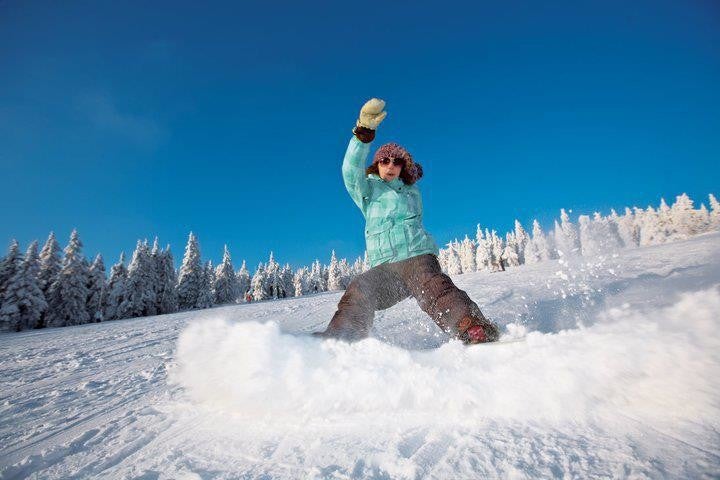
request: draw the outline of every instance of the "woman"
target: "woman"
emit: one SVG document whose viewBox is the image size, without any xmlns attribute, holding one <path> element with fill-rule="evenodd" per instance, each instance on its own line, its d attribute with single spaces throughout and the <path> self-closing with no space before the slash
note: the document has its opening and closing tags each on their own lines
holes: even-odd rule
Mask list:
<svg viewBox="0 0 720 480">
<path fill-rule="evenodd" d="M 415 183 L 423 176 L 422 168 L 402 146 L 391 142 L 381 146 L 374 155 L 372 166 L 364 168 L 377 127 L 385 119 L 384 101 L 374 98 L 363 105 L 344 159 L 342 170 L 345 186 L 366 219 L 365 239 L 371 269 L 353 279 L 340 301 L 337 310 L 328 327 L 320 336 L 356 340 L 367 337 L 373 322 L 375 311 L 389 308 L 409 296 L 415 296 L 421 309 L 428 313 L 442 330 L 467 343 L 494 342 L 499 336 L 498 328 L 484 317 L 477 305 L 442 272 L 437 258 L 438 247 L 422 225 L 422 205 L 420 193 Z"/>
</svg>

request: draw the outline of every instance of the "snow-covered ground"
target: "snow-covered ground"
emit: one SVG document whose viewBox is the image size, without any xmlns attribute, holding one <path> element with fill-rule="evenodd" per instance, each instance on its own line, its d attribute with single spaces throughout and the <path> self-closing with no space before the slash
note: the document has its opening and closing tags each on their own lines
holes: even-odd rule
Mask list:
<svg viewBox="0 0 720 480">
<path fill-rule="evenodd" d="M 0 335 L 0 478 L 496 478 L 626 478 L 718 478 L 720 466 L 720 234 L 711 234 L 672 244 L 625 251 L 602 258 L 555 261 L 498 273 L 467 274 L 454 278 L 504 330 L 506 338 L 525 338 L 513 343 L 467 347 L 446 339 L 411 299 L 377 314 L 372 338 L 351 344 L 283 333 L 321 329 L 331 318 L 341 293 L 82 326 Z"/>
</svg>

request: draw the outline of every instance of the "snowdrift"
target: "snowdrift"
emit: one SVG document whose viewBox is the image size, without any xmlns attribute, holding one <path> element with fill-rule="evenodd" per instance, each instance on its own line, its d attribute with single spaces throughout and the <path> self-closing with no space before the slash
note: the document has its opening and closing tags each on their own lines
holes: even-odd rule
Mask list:
<svg viewBox="0 0 720 480">
<path fill-rule="evenodd" d="M 467 347 L 454 340 L 434 350 L 410 351 L 371 338 L 354 343 L 283 334 L 276 323 L 233 322 L 216 318 L 192 324 L 179 336 L 178 369 L 171 378 L 187 390 L 195 401 L 253 419 L 267 417 L 285 422 L 344 418 L 368 415 L 410 419 L 420 423 L 480 423 L 489 419 L 566 422 L 599 421 L 608 416 L 629 416 L 649 422 L 673 420 L 690 422 L 701 421 L 720 428 L 717 406 L 720 391 L 715 379 L 720 377 L 720 335 L 716 324 L 720 305 L 720 288 L 715 288 L 684 295 L 674 306 L 657 309 L 615 308 L 601 313 L 598 323 L 588 328 L 561 331 L 556 334 L 527 333 L 525 342 Z M 515 336 L 523 329 L 512 325 Z"/>
</svg>

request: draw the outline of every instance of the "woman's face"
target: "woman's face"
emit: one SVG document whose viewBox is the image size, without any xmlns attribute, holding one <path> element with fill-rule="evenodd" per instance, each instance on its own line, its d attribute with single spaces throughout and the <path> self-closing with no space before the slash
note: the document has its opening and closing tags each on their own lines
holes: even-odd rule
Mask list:
<svg viewBox="0 0 720 480">
<path fill-rule="evenodd" d="M 402 169 L 403 164 L 402 162 L 386 161 L 389 159 L 384 159 L 378 162 L 379 175 L 382 180 L 389 182 L 399 177 Z"/>
</svg>

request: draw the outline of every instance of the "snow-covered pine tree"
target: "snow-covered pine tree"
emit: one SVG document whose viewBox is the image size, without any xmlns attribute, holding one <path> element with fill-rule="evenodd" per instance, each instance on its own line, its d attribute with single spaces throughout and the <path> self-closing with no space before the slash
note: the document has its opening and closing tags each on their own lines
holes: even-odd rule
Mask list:
<svg viewBox="0 0 720 480">
<path fill-rule="evenodd" d="M 307 288 L 309 272 L 306 267 L 302 267 L 296 271 L 293 278 L 293 282 L 295 293 L 295 297 L 299 297 L 304 295 L 309 292 Z"/>
<path fill-rule="evenodd" d="M 281 286 L 279 271 L 279 264 L 275 261 L 273 252 L 271 250 L 268 262 L 265 266 L 265 282 L 264 287 L 268 298 L 276 299 L 281 296 Z"/>
<path fill-rule="evenodd" d="M 531 238 L 528 242 L 525 248 L 525 254 L 524 259 L 526 265 L 538 264 L 541 260 L 540 253 L 536 242 Z"/>
<path fill-rule="evenodd" d="M 664 198 L 661 198 L 661 202 L 657 212 L 657 229 L 659 233 L 654 243 L 665 243 L 671 241 L 677 240 L 684 237 L 679 235 L 674 224 L 670 207 L 665 202 Z"/>
<path fill-rule="evenodd" d="M 192 232 L 190 232 L 179 274 L 177 289 L 178 305 L 180 310 L 187 310 L 196 308 L 203 284 L 204 280 L 204 265 L 201 264 L 201 256 L 198 241 Z"/>
<path fill-rule="evenodd" d="M 157 235 L 154 239 L 153 245 L 149 252 L 149 267 L 152 271 L 153 283 L 153 289 L 155 300 L 155 310 L 156 314 L 161 314 L 160 303 L 161 294 L 163 287 L 162 279 L 163 273 L 163 268 L 161 254 Z"/>
<path fill-rule="evenodd" d="M 327 285 L 329 273 L 328 267 L 324 265 L 321 265 L 321 274 L 323 289 L 323 291 L 327 291 Z"/>
<path fill-rule="evenodd" d="M 169 244 L 165 249 L 158 254 L 158 281 L 159 287 L 157 290 L 158 312 L 161 314 L 173 313 L 178 311 L 177 285 L 177 275 L 174 265 L 174 260 Z"/>
<path fill-rule="evenodd" d="M 219 305 L 233 303 L 236 301 L 239 295 L 238 282 L 232 265 L 231 258 L 227 245 L 225 245 L 222 263 L 217 268 L 215 275 L 215 304 Z"/>
<path fill-rule="evenodd" d="M 649 206 L 642 214 L 642 224 L 640 230 L 640 246 L 656 245 L 664 242 L 666 238 L 666 228 L 661 224 L 659 215 L 652 206 Z"/>
<path fill-rule="evenodd" d="M 316 259 L 312 266 L 310 274 L 309 285 L 309 293 L 317 293 L 321 292 L 326 291 L 326 284 L 325 280 L 323 276 L 323 270 L 319 260 Z"/>
<path fill-rule="evenodd" d="M 518 261 L 520 265 L 525 264 L 525 251 L 529 242 L 530 242 L 530 238 L 528 234 L 522 226 L 520 222 L 516 219 L 514 224 L 515 230 L 514 235 L 517 249 Z"/>
<path fill-rule="evenodd" d="M 195 308 L 200 309 L 211 308 L 213 305 L 214 294 L 213 296 L 213 284 L 214 272 L 211 261 L 207 261 L 203 269 L 201 286 L 200 291 Z"/>
<path fill-rule="evenodd" d="M 459 246 L 459 242 L 456 240 L 447 244 L 447 267 L 448 275 L 457 275 L 463 273 L 460 257 L 458 250 Z"/>
<path fill-rule="evenodd" d="M 632 211 L 627 207 L 625 207 L 624 215 L 620 216 L 612 209 L 610 218 L 616 225 L 618 235 L 622 242 L 623 248 L 633 248 L 638 245 L 639 237 L 639 232 L 635 225 L 634 217 Z"/>
<path fill-rule="evenodd" d="M 475 242 L 466 235 L 461 244 L 460 245 L 460 258 L 461 268 L 463 273 L 474 272 L 476 271 L 476 246 Z"/>
<path fill-rule="evenodd" d="M 357 257 L 351 268 L 352 276 L 351 280 L 355 277 L 363 273 L 364 271 L 363 259 L 361 257 Z"/>
<path fill-rule="evenodd" d="M 696 217 L 699 229 L 698 233 L 705 233 L 711 230 L 711 222 L 710 213 L 704 203 L 701 203 L 699 210 L 696 211 Z"/>
<path fill-rule="evenodd" d="M 12 240 L 7 254 L 0 262 L 0 309 L 2 306 L 2 299 L 4 291 L 8 286 L 10 281 L 18 270 L 22 261 L 22 257 L 19 251 L 19 245 L 17 240 Z"/>
<path fill-rule="evenodd" d="M 490 270 L 490 263 L 491 253 L 489 249 L 489 244 L 485 235 L 484 237 L 481 229 L 478 223 L 476 233 L 476 262 L 475 271 L 479 271 Z"/>
<path fill-rule="evenodd" d="M 697 213 L 694 208 L 694 203 L 686 193 L 684 193 L 676 197 L 676 200 L 671 209 L 670 215 L 672 219 L 673 231 L 679 239 L 684 239 L 699 233 L 701 229 Z"/>
<path fill-rule="evenodd" d="M 216 280 L 215 269 L 214 265 L 210 259 L 206 263 L 207 272 L 210 285 L 211 298 L 214 305 L 215 291 L 215 284 Z"/>
<path fill-rule="evenodd" d="M 506 267 L 516 267 L 520 265 L 517 242 L 516 238 L 514 233 L 508 232 L 506 235 L 506 240 L 505 245 L 502 252 L 502 258 Z"/>
<path fill-rule="evenodd" d="M 596 241 L 600 246 L 602 250 L 598 253 L 602 254 L 603 253 L 613 252 L 623 247 L 623 241 L 620 236 L 617 223 L 608 217 L 603 217 L 599 212 L 595 212 L 592 221 L 594 235 L 596 235 Z"/>
<path fill-rule="evenodd" d="M 87 310 L 90 318 L 90 322 L 100 322 L 104 320 L 103 316 L 107 302 L 106 277 L 104 262 L 101 254 L 97 254 L 89 269 L 88 280 L 87 286 L 88 290 Z"/>
<path fill-rule="evenodd" d="M 339 267 L 341 274 L 341 285 L 343 290 L 347 288 L 353 277 L 352 270 L 346 258 L 342 258 L 339 263 Z"/>
<path fill-rule="evenodd" d="M 553 250 L 548 239 L 542 229 L 538 221 L 534 219 L 533 224 L 533 238 L 532 240 L 537 249 L 539 257 L 539 261 L 545 261 L 550 259 L 555 258 L 553 254 Z"/>
<path fill-rule="evenodd" d="M 125 298 L 119 309 L 119 314 L 120 318 L 127 318 L 157 315 L 156 282 L 156 268 L 151 263 L 150 253 L 147 242 L 138 241 L 134 253 L 128 268 L 128 274 L 126 284 Z"/>
<path fill-rule="evenodd" d="M 40 270 L 38 275 L 40 288 L 47 299 L 47 297 L 50 286 L 56 279 L 61 267 L 61 260 L 60 256 L 61 248 L 55 237 L 54 232 L 50 232 L 48 238 L 41 251 L 39 256 L 40 260 Z"/>
<path fill-rule="evenodd" d="M 280 272 L 280 278 L 282 286 L 284 292 L 283 297 L 295 297 L 294 277 L 293 270 L 287 262 L 282 268 Z"/>
<path fill-rule="evenodd" d="M 9 331 L 17 331 L 40 327 L 43 314 L 48 307 L 43 293 L 39 285 L 38 275 L 39 271 L 39 262 L 37 250 L 37 241 L 33 241 L 29 247 L 21 263 L 7 284 L 2 296 L 0 312 L 0 330 Z"/>
<path fill-rule="evenodd" d="M 572 254 L 579 255 L 581 252 L 581 245 L 577 227 L 570 221 L 569 216 L 565 209 L 561 209 L 561 230 L 565 241 L 565 245 L 568 250 L 567 254 Z"/>
<path fill-rule="evenodd" d="M 48 305 L 48 312 L 46 316 L 46 327 L 58 327 L 85 324 L 91 321 L 87 311 L 87 303 L 88 291 L 86 286 L 88 274 L 87 263 L 81 253 L 82 243 L 76 230 L 73 230 L 68 244 L 64 250 L 64 256 L 59 274 L 49 289 L 47 301 Z"/>
<path fill-rule="evenodd" d="M 504 246 L 501 238 L 497 234 L 495 230 L 492 230 L 490 238 L 491 239 L 492 251 L 493 271 L 504 271 L 505 269 L 502 257 Z"/>
<path fill-rule="evenodd" d="M 440 266 L 443 273 L 447 274 L 448 268 L 448 249 L 446 248 L 440 248 L 439 250 L 438 257 L 438 261 Z"/>
<path fill-rule="evenodd" d="M 333 291 L 342 290 L 343 288 L 341 280 L 341 274 L 338 261 L 334 250 L 332 250 L 331 255 L 330 263 L 328 269 L 328 280 L 327 291 Z"/>
<path fill-rule="evenodd" d="M 257 268 L 251 279 L 251 289 L 252 297 L 254 301 L 261 301 L 270 298 L 267 291 L 266 287 L 267 279 L 267 273 L 263 263 L 259 263 Z"/>
<path fill-rule="evenodd" d="M 116 264 L 111 267 L 110 277 L 107 284 L 106 289 L 108 293 L 107 298 L 107 302 L 104 313 L 104 320 L 116 320 L 121 318 L 119 308 L 125 299 L 126 293 L 127 269 L 124 264 L 125 260 L 124 252 L 121 252 L 119 260 Z"/>
<path fill-rule="evenodd" d="M 712 193 L 709 196 L 709 201 L 711 210 L 710 215 L 711 228 L 714 230 L 720 229 L 720 203 Z"/>
<path fill-rule="evenodd" d="M 245 260 L 243 260 L 242 265 L 240 269 L 237 274 L 238 291 L 241 298 L 241 301 L 245 302 L 245 296 L 250 289 L 251 284 L 250 277 L 249 273 L 247 269 Z"/>
</svg>

